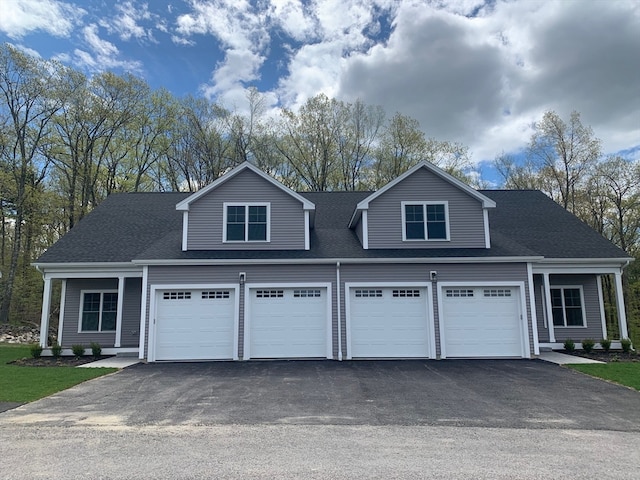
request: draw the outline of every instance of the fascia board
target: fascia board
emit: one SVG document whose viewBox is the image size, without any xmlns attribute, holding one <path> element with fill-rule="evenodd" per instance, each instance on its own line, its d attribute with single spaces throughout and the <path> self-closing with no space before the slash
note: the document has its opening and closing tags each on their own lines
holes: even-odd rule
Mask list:
<svg viewBox="0 0 640 480">
<path fill-rule="evenodd" d="M 526 256 L 522 257 L 457 257 L 441 258 L 435 257 L 399 258 L 319 258 L 303 259 L 299 258 L 293 259 L 190 259 L 186 260 L 138 259 L 131 261 L 137 265 L 216 265 L 233 265 L 260 264 L 267 265 L 290 264 L 334 264 L 338 261 L 342 264 L 413 264 L 417 263 L 426 264 L 467 263 L 521 263 L 534 262 L 543 258 L 536 256 Z"/>
<path fill-rule="evenodd" d="M 301 195 L 282 184 L 272 177 L 247 161 L 222 176 L 209 185 L 199 190 L 177 204 L 175 209 L 181 211 L 189 210 L 189 205 L 193 202 L 200 198 L 221 185 L 234 177 L 238 174 L 246 169 L 250 170 L 302 203 L 304 210 L 315 210 L 315 205 Z"/>
</svg>

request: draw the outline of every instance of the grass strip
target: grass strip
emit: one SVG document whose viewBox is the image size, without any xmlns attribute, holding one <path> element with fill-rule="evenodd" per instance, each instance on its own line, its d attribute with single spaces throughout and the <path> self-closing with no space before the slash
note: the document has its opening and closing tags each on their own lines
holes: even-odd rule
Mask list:
<svg viewBox="0 0 640 480">
<path fill-rule="evenodd" d="M 21 345 L 0 345 L 0 401 L 9 402 L 30 402 L 69 388 L 85 381 L 117 371 L 113 368 L 87 368 L 65 367 L 34 367 L 11 365 L 8 362 L 30 356 L 29 346 Z"/>
<path fill-rule="evenodd" d="M 603 364 L 569 364 L 568 367 L 586 374 L 611 381 L 617 383 L 633 388 L 640 391 L 640 362 L 625 362 L 615 363 Z"/>
</svg>

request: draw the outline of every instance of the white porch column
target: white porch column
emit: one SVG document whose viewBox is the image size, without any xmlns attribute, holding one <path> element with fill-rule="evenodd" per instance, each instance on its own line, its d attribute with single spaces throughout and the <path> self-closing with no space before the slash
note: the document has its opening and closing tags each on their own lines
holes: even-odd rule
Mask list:
<svg viewBox="0 0 640 480">
<path fill-rule="evenodd" d="M 125 276 L 118 276 L 118 293 L 117 304 L 116 327 L 116 332 L 115 339 L 114 348 L 117 348 L 121 346 L 122 325 L 123 305 L 124 294 Z"/>
<path fill-rule="evenodd" d="M 543 278 L 545 294 L 545 308 L 547 316 L 548 329 L 549 335 L 549 343 L 556 343 L 555 335 L 553 319 L 551 298 L 549 277 L 549 273 L 543 273 Z"/>
<path fill-rule="evenodd" d="M 42 309 L 40 331 L 40 346 L 46 349 L 47 344 L 49 325 L 49 317 L 51 302 L 52 283 L 50 278 L 44 276 L 44 283 L 43 296 Z"/>
<path fill-rule="evenodd" d="M 58 344 L 62 345 L 63 328 L 64 322 L 65 308 L 66 290 L 67 280 L 62 278 L 61 293 L 59 314 L 58 325 L 58 333 L 57 340 Z"/>
<path fill-rule="evenodd" d="M 596 276 L 597 282 L 598 294 L 598 298 L 600 306 L 600 311 L 602 331 L 602 339 L 608 339 L 606 320 L 604 305 L 603 291 L 602 286 L 602 278 L 601 274 Z"/>
<path fill-rule="evenodd" d="M 622 280 L 622 274 L 618 272 L 614 274 L 615 278 L 615 285 L 616 303 L 618 315 L 618 319 L 620 334 L 620 338 L 623 339 L 628 338 L 628 331 L 625 307 L 624 302 L 624 298 Z"/>
</svg>

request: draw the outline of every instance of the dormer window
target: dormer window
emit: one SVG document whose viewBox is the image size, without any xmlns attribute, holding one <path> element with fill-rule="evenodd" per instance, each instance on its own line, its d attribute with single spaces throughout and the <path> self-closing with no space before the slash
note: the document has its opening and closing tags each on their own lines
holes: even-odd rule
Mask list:
<svg viewBox="0 0 640 480">
<path fill-rule="evenodd" d="M 224 203 L 224 223 L 223 242 L 270 242 L 270 204 L 266 203 L 238 204 Z"/>
<path fill-rule="evenodd" d="M 416 241 L 449 240 L 448 206 L 447 202 L 402 202 L 403 237 L 403 241 Z"/>
</svg>

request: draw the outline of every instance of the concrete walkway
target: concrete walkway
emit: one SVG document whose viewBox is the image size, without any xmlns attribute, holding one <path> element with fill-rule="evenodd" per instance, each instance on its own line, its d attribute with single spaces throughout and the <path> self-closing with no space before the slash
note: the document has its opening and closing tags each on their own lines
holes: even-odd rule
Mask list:
<svg viewBox="0 0 640 480">
<path fill-rule="evenodd" d="M 141 361 L 137 358 L 133 357 L 119 357 L 116 356 L 81 365 L 78 366 L 78 368 L 115 368 L 122 369 L 138 363 Z"/>
<path fill-rule="evenodd" d="M 604 364 L 605 362 L 600 361 L 572 355 L 565 354 L 557 352 L 552 351 L 550 352 L 540 352 L 539 359 L 542 360 L 560 365 L 569 364 Z"/>
</svg>

